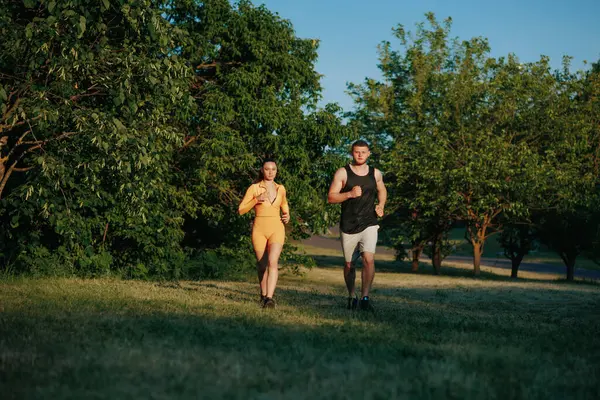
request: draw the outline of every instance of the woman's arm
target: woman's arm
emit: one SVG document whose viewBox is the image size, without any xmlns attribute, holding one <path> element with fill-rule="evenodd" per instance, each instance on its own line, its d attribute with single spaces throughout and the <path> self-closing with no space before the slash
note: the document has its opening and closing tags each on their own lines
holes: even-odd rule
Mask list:
<svg viewBox="0 0 600 400">
<path fill-rule="evenodd" d="M 282 215 L 282 221 L 286 224 L 289 222 L 290 218 L 290 213 L 289 204 L 287 200 L 287 196 L 286 191 L 284 187 L 282 187 L 282 201 L 281 205 Z"/>
<path fill-rule="evenodd" d="M 251 185 L 247 190 L 245 195 L 240 204 L 238 210 L 239 214 L 242 215 L 248 212 L 253 209 L 258 202 L 255 196 L 255 192 L 254 185 Z"/>
</svg>

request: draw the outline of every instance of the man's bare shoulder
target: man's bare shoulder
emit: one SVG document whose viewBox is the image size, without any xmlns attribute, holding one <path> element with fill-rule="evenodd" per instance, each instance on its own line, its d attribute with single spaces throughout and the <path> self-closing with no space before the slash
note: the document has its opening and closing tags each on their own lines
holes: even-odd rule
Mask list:
<svg viewBox="0 0 600 400">
<path fill-rule="evenodd" d="M 337 169 L 334 175 L 334 180 L 335 178 L 340 179 L 345 179 L 347 175 L 347 173 L 345 167 L 340 167 L 342 168 Z"/>
</svg>

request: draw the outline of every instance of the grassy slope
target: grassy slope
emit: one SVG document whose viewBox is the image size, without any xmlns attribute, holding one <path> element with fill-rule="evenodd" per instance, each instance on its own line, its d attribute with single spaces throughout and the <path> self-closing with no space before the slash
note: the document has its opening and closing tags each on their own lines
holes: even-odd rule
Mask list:
<svg viewBox="0 0 600 400">
<path fill-rule="evenodd" d="M 375 315 L 345 310 L 343 283 L 339 266 L 340 258 L 321 253 L 320 267 L 301 277 L 283 274 L 277 294 L 278 309 L 264 311 L 257 306 L 257 285 L 253 282 L 182 282 L 178 285 L 134 281 L 58 279 L 34 280 L 22 279 L 0 282 L 0 392 L 3 398 L 48 399 L 83 398 L 240 398 L 382 398 L 533 399 L 598 398 L 600 394 L 600 364 L 600 285 L 549 281 L 547 275 L 523 274 L 524 279 L 516 283 L 485 271 L 480 279 L 469 278 L 469 270 L 447 268 L 448 276 L 403 273 L 389 260 L 378 260 L 381 272 L 377 274 L 373 296 L 378 311 Z"/>
</svg>

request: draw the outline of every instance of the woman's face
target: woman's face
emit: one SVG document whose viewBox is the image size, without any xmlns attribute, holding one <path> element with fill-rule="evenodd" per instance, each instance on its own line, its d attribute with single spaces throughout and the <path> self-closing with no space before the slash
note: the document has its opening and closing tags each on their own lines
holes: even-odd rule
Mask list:
<svg viewBox="0 0 600 400">
<path fill-rule="evenodd" d="M 277 167 L 275 163 L 273 162 L 267 162 L 263 164 L 263 168 L 264 178 L 265 180 L 270 181 L 274 180 L 277 172 Z"/>
</svg>

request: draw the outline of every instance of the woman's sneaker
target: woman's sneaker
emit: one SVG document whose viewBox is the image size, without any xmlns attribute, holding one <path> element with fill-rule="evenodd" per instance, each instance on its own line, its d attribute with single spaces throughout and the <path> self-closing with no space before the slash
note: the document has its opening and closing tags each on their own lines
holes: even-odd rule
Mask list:
<svg viewBox="0 0 600 400">
<path fill-rule="evenodd" d="M 266 297 L 263 304 L 263 308 L 275 308 L 275 301 L 271 298 Z"/>
</svg>

